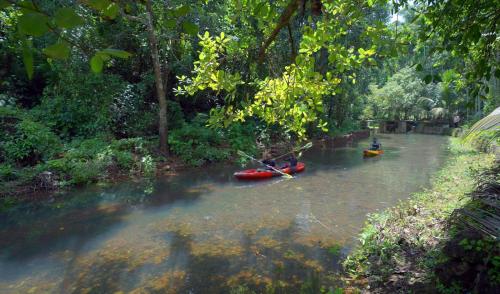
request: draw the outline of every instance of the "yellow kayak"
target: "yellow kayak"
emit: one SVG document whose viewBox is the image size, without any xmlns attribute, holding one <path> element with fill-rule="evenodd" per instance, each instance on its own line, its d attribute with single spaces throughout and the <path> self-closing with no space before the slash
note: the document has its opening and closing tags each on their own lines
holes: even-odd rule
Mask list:
<svg viewBox="0 0 500 294">
<path fill-rule="evenodd" d="M 366 157 L 371 157 L 379 155 L 384 153 L 384 151 L 382 150 L 372 150 L 366 149 L 363 151 L 363 155 Z"/>
</svg>

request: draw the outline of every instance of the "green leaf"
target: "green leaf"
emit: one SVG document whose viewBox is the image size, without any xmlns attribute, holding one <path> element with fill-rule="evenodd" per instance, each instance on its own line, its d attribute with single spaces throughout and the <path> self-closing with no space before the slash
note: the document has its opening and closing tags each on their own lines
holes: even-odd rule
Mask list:
<svg viewBox="0 0 500 294">
<path fill-rule="evenodd" d="M 28 35 L 37 36 L 41 36 L 50 30 L 47 24 L 48 17 L 39 13 L 28 13 L 23 15 L 19 18 L 18 27 L 20 32 Z"/>
<path fill-rule="evenodd" d="M 105 62 L 111 59 L 110 55 L 108 55 L 108 54 L 101 51 L 99 51 L 94 55 L 98 55 L 101 58 L 103 62 Z"/>
<path fill-rule="evenodd" d="M 267 3 L 264 3 L 264 4 L 259 11 L 259 17 L 264 18 L 268 16 L 270 9 Z"/>
<path fill-rule="evenodd" d="M 184 16 L 188 14 L 190 10 L 190 7 L 186 5 L 183 5 L 174 10 L 174 14 L 177 18 L 178 17 Z"/>
<path fill-rule="evenodd" d="M 88 5 L 96 10 L 102 11 L 108 8 L 112 2 L 109 0 L 90 0 L 86 1 Z"/>
<path fill-rule="evenodd" d="M 119 12 L 119 7 L 116 3 L 112 3 L 104 10 L 103 15 L 111 19 L 115 19 L 117 16 Z"/>
<path fill-rule="evenodd" d="M 116 57 L 126 59 L 133 55 L 132 54 L 128 52 L 123 50 L 115 49 L 107 48 L 109 49 L 104 49 L 100 51 L 100 52 Z"/>
<path fill-rule="evenodd" d="M 261 18 L 265 18 L 269 14 L 270 8 L 267 3 L 263 2 L 261 3 L 260 3 L 254 8 L 253 13 L 254 15 L 259 17 Z"/>
<path fill-rule="evenodd" d="M 22 1 L 17 5 L 21 8 L 21 12 L 24 14 L 30 13 L 36 11 L 36 9 L 31 0 L 26 0 Z"/>
<path fill-rule="evenodd" d="M 127 3 L 126 5 L 125 3 L 124 11 L 128 14 L 132 13 L 133 9 L 131 5 L 129 4 L 131 3 Z"/>
<path fill-rule="evenodd" d="M 174 19 L 167 19 L 165 22 L 166 27 L 170 29 L 174 29 L 176 27 L 177 21 Z"/>
<path fill-rule="evenodd" d="M 479 25 L 476 24 L 469 28 L 469 32 L 468 32 L 470 36 L 474 42 L 478 42 L 481 37 L 481 33 Z"/>
<path fill-rule="evenodd" d="M 91 69 L 94 73 L 101 73 L 103 68 L 103 61 L 102 57 L 98 54 L 97 54 L 93 56 L 90 61 Z"/>
<path fill-rule="evenodd" d="M 22 43 L 23 43 L 22 49 L 23 53 L 23 63 L 24 63 L 28 78 L 31 80 L 33 76 L 34 70 L 34 64 L 33 53 L 31 44 L 31 40 L 28 40 L 24 39 Z"/>
<path fill-rule="evenodd" d="M 442 79 L 440 75 L 439 74 L 435 74 L 434 76 L 433 74 L 433 81 L 438 82 L 442 82 Z"/>
<path fill-rule="evenodd" d="M 195 24 L 191 22 L 187 21 L 186 21 L 182 23 L 182 27 L 184 32 L 191 35 L 195 35 L 198 33 L 199 27 Z"/>
<path fill-rule="evenodd" d="M 2 9 L 6 8 L 11 5 L 8 1 L 4 0 L 0 0 L 0 9 Z"/>
<path fill-rule="evenodd" d="M 430 75 L 426 75 L 424 78 L 424 82 L 427 84 L 429 84 L 432 80 L 432 75 L 428 74 Z"/>
<path fill-rule="evenodd" d="M 43 53 L 49 57 L 55 59 L 67 59 L 69 56 L 70 52 L 70 48 L 67 43 L 64 43 L 60 42 L 62 43 L 57 43 L 47 47 L 43 49 Z"/>
<path fill-rule="evenodd" d="M 58 27 L 70 29 L 84 24 L 84 19 L 79 15 L 72 9 L 67 7 L 63 7 L 58 10 L 55 14 L 55 22 Z"/>
<path fill-rule="evenodd" d="M 423 70 L 423 68 L 422 64 L 417 64 L 416 69 L 415 67 L 416 71 L 418 71 L 419 72 Z"/>
</svg>

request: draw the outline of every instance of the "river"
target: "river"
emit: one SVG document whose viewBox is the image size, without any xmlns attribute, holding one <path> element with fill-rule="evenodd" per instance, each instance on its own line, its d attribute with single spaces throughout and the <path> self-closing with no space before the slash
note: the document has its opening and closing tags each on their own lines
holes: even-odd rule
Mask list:
<svg viewBox="0 0 500 294">
<path fill-rule="evenodd" d="M 356 243 L 357 237 L 369 214 L 394 205 L 414 192 L 428 186 L 430 177 L 445 162 L 447 138 L 433 135 L 384 135 L 379 136 L 385 152 L 382 156 L 365 159 L 361 156 L 361 150 L 370 143 L 364 139 L 353 146 L 331 150 L 315 146 L 306 152 L 301 159 L 306 165 L 306 170 L 292 179 L 275 178 L 256 182 L 242 182 L 233 178 L 232 173 L 242 167 L 222 165 L 190 170 L 149 182 L 130 182 L 106 186 L 91 186 L 53 195 L 47 199 L 25 203 L 0 216 L 0 293 L 230 293 L 242 293 L 242 285 L 257 292 L 270 292 L 285 288 L 287 293 L 314 286 L 338 271 L 340 261 Z"/>
</svg>

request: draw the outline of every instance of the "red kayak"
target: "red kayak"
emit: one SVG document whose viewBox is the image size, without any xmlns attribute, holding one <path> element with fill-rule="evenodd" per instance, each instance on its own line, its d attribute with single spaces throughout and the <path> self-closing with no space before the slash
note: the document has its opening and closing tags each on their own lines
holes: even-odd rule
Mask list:
<svg viewBox="0 0 500 294">
<path fill-rule="evenodd" d="M 261 169 L 249 169 L 241 171 L 234 173 L 234 176 L 239 179 L 250 180 L 262 179 L 274 177 L 283 175 L 278 172 L 273 170 Z M 305 170 L 305 164 L 301 162 L 298 162 L 294 172 L 290 167 L 281 168 L 280 171 L 287 174 L 291 174 L 301 172 Z"/>
</svg>

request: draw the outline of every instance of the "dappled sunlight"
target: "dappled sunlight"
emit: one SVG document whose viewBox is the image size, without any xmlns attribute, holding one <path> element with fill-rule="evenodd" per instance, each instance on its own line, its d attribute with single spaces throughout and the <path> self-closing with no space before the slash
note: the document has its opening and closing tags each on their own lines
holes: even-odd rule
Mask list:
<svg viewBox="0 0 500 294">
<path fill-rule="evenodd" d="M 85 293 L 90 291 L 146 293 L 155 291 L 173 293 L 196 291 L 228 291 L 243 284 L 253 289 L 294 289 L 304 283 L 314 283 L 318 279 L 330 285 L 336 285 L 336 281 L 326 277 L 338 271 L 340 259 L 348 253 L 367 214 L 394 204 L 412 192 L 427 184 L 428 178 L 444 158 L 445 154 L 440 146 L 447 140 L 433 136 L 421 136 L 419 142 L 426 140 L 427 147 L 423 148 L 410 136 L 387 135 L 382 139 L 388 151 L 382 159 L 362 159 L 361 153 L 365 140 L 354 147 L 338 149 L 335 155 L 315 151 L 305 154 L 303 160 L 309 168 L 292 180 L 279 179 L 253 183 L 233 181 L 227 167 L 213 169 L 216 182 L 201 171 L 186 173 L 154 183 L 155 189 L 138 203 L 129 200 L 143 197 L 143 190 L 138 187 L 133 191 L 126 185 L 106 192 L 92 191 L 98 198 L 87 197 L 89 203 L 74 204 L 61 209 L 61 218 L 50 217 L 44 227 L 25 227 L 18 233 L 25 247 L 16 248 L 15 238 L 8 243 L 12 252 L 6 261 L 29 260 L 36 266 L 17 270 L 17 275 L 1 281 L 0 288 L 6 292 L 23 292 L 32 289 L 50 292 L 60 288 L 67 292 Z M 37 255 L 26 255 L 27 246 L 36 247 Z M 0 263 L 0 270 L 5 271 L 9 263 Z M 33 243 L 26 242 L 35 231 Z M 71 244 L 67 240 L 70 236 L 77 239 Z M 401 161 L 402 156 L 413 159 Z M 4 234 L 18 227 L 10 227 Z M 421 157 L 432 158 L 422 162 Z M 49 253 L 43 258 L 41 253 Z"/>
</svg>

